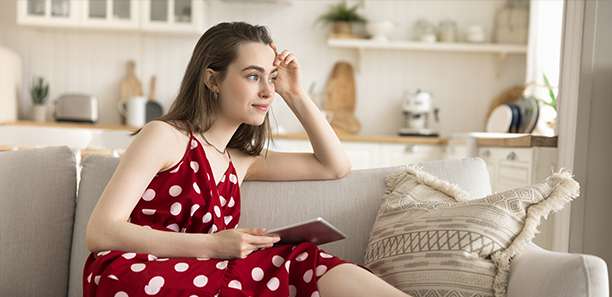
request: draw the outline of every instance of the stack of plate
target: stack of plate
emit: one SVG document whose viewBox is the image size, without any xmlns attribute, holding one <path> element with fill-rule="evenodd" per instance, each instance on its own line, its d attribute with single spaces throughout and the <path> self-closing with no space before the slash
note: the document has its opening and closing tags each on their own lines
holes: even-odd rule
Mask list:
<svg viewBox="0 0 612 297">
<path fill-rule="evenodd" d="M 532 98 L 522 98 L 522 99 L 513 103 L 498 105 L 493 111 L 487 121 L 486 128 L 486 132 L 507 133 L 530 133 L 535 129 L 539 115 L 539 107 L 537 101 Z"/>
</svg>

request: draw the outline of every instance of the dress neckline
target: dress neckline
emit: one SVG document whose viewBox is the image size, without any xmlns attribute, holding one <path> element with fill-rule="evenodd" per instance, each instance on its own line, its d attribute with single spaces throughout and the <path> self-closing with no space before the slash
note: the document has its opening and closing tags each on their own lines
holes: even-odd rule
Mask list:
<svg viewBox="0 0 612 297">
<path fill-rule="evenodd" d="M 221 179 L 217 182 L 215 179 L 214 170 L 211 165 L 205 150 L 204 151 L 204 146 L 200 140 L 195 137 L 195 136 L 191 130 L 190 131 L 190 140 L 188 146 L 188 151 L 191 146 L 191 142 L 194 140 L 196 141 L 204 156 L 204 158 L 211 172 L 212 178 L 214 185 L 218 188 L 220 183 L 223 179 L 223 177 L 230 173 L 230 169 L 233 168 L 233 164 L 231 156 L 229 152 L 229 150 L 226 150 L 229 160 L 228 165 L 224 172 L 221 176 Z"/>
</svg>

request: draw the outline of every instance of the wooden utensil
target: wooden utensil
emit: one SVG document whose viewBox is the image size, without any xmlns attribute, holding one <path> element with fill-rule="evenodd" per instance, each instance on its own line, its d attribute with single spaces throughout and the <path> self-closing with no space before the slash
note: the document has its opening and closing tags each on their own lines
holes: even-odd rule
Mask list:
<svg viewBox="0 0 612 297">
<path fill-rule="evenodd" d="M 353 115 L 356 103 L 356 94 L 353 70 L 352 66 L 345 62 L 338 62 L 334 67 L 330 76 L 326 89 L 327 102 L 326 100 L 325 110 L 333 112 L 334 116 L 330 124 L 337 134 L 355 134 L 359 132 L 361 127 L 359 122 Z"/>
<path fill-rule="evenodd" d="M 156 76 L 152 76 L 150 89 L 149 100 L 146 105 L 146 121 L 147 123 L 160 117 L 163 115 L 163 110 L 161 105 L 157 102 L 156 101 L 156 92 L 155 94 L 156 86 Z"/>
<path fill-rule="evenodd" d="M 122 79 L 120 87 L 120 98 L 117 106 L 121 106 L 125 107 L 126 102 L 130 97 L 141 96 L 143 95 L 142 91 L 142 87 L 141 83 L 134 74 L 135 62 L 131 60 L 127 62 L 127 72 L 126 76 Z M 120 113 L 121 120 L 122 124 L 126 124 L 126 120 L 124 116 Z"/>
<path fill-rule="evenodd" d="M 327 100 L 325 108 L 327 110 L 346 110 L 352 113 L 354 112 L 356 100 L 356 94 L 353 70 L 352 66 L 345 62 L 337 62 L 335 65 L 330 76 L 327 86 L 326 91 Z"/>
<path fill-rule="evenodd" d="M 135 63 L 134 61 L 127 61 L 127 72 L 126 76 L 122 79 L 121 84 L 121 88 L 120 92 L 121 97 L 120 99 L 124 101 L 131 97 L 137 96 L 141 96 L 143 95 L 141 82 L 137 78 L 134 73 Z"/>
</svg>

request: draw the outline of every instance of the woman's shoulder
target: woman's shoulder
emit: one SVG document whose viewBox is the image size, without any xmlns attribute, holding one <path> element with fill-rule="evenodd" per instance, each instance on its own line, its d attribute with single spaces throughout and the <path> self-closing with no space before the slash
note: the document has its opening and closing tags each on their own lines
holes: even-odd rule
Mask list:
<svg viewBox="0 0 612 297">
<path fill-rule="evenodd" d="M 159 162 L 162 170 L 174 164 L 181 159 L 189 140 L 189 132 L 181 130 L 181 128 L 169 123 L 158 121 L 152 121 L 143 126 L 126 151 L 124 157 L 128 156 L 138 159 L 154 159 Z"/>
<path fill-rule="evenodd" d="M 169 140 L 166 138 L 189 138 L 190 134 L 188 128 L 185 123 L 173 122 L 167 122 L 155 120 L 150 122 L 143 126 L 139 133 L 145 135 L 150 136 L 154 136 L 157 138 Z"/>
</svg>

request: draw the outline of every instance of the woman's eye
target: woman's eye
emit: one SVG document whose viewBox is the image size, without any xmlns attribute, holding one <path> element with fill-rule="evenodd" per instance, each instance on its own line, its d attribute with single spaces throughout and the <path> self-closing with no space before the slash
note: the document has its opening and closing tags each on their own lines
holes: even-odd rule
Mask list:
<svg viewBox="0 0 612 297">
<path fill-rule="evenodd" d="M 256 75 L 249 75 L 247 78 L 254 81 L 258 80 L 258 76 Z"/>
<path fill-rule="evenodd" d="M 277 79 L 277 77 L 271 77 L 270 79 L 270 83 L 274 83 Z"/>
</svg>

